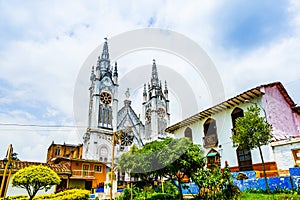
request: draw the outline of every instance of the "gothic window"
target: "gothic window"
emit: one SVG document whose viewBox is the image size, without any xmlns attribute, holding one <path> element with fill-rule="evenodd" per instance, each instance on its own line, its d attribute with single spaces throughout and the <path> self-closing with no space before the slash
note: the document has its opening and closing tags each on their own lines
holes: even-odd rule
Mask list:
<svg viewBox="0 0 300 200">
<path fill-rule="evenodd" d="M 188 127 L 187 127 L 184 132 L 184 136 L 191 139 L 192 140 L 193 140 L 192 133 L 192 129 Z"/>
<path fill-rule="evenodd" d="M 103 106 L 101 103 L 99 106 L 99 126 L 105 127 L 107 128 L 111 128 L 112 124 L 112 108 L 107 106 Z"/>
<path fill-rule="evenodd" d="M 204 124 L 204 136 L 216 135 L 217 133 L 216 121 L 214 119 L 210 118 L 206 120 Z"/>
<path fill-rule="evenodd" d="M 100 103 L 99 110 L 99 117 L 98 115 L 99 119 L 99 123 L 102 124 L 103 122 L 103 107 Z"/>
<path fill-rule="evenodd" d="M 151 121 L 151 109 L 147 109 L 145 118 L 146 118 L 147 121 Z"/>
<path fill-rule="evenodd" d="M 108 124 L 111 125 L 112 125 L 112 110 L 111 106 L 108 110 Z"/>
</svg>

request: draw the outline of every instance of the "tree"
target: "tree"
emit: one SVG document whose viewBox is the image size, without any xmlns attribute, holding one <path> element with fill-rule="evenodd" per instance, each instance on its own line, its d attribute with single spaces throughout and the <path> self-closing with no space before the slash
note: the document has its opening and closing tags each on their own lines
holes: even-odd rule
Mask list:
<svg viewBox="0 0 300 200">
<path fill-rule="evenodd" d="M 161 177 L 169 178 L 179 191 L 180 195 L 180 199 L 183 199 L 182 190 L 182 184 L 185 177 L 191 177 L 191 173 L 199 168 L 203 168 L 205 164 L 204 163 L 203 151 L 199 145 L 193 144 L 191 140 L 187 138 L 174 139 L 170 138 L 167 138 L 161 141 L 155 141 L 145 144 L 143 148 L 139 149 L 135 146 L 131 148 L 129 152 L 123 154 L 119 159 L 119 167 L 121 171 L 125 171 L 131 174 L 131 176 L 136 176 L 144 180 L 152 181 L 156 178 Z"/>
<path fill-rule="evenodd" d="M 236 185 L 233 184 L 232 177 L 227 161 L 225 161 L 225 166 L 223 170 L 221 170 L 218 166 L 214 166 L 211 168 L 203 168 L 199 169 L 193 173 L 191 178 L 194 183 L 198 186 L 200 190 L 197 199 L 217 199 L 230 200 L 234 200 L 238 199 L 241 193 L 239 189 Z"/>
<path fill-rule="evenodd" d="M 261 146 L 266 145 L 270 143 L 273 136 L 271 135 L 272 130 L 272 126 L 266 121 L 265 117 L 260 117 L 260 109 L 255 103 L 255 105 L 248 107 L 243 117 L 238 118 L 236 121 L 235 133 L 232 137 L 233 143 L 237 144 L 243 148 L 251 150 L 257 148 L 259 149 L 259 151 L 262 163 L 267 192 L 269 193 L 270 191 L 269 185 L 266 176 L 265 165 L 263 156 Z"/>
<path fill-rule="evenodd" d="M 20 170 L 13 176 L 12 183 L 13 186 L 23 188 L 27 190 L 29 197 L 30 200 L 34 199 L 33 198 L 39 190 L 43 190 L 44 189 L 46 191 L 50 189 L 53 185 L 57 185 L 60 183 L 60 179 L 57 174 L 53 170 L 46 166 L 40 165 L 38 166 L 31 166 L 24 168 Z"/>
</svg>

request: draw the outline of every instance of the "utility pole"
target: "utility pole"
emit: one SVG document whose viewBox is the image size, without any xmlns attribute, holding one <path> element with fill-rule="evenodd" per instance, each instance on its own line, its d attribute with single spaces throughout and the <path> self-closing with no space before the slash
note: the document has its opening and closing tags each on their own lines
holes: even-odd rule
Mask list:
<svg viewBox="0 0 300 200">
<path fill-rule="evenodd" d="M 8 185 L 9 184 L 9 180 L 8 181 L 7 179 L 7 183 L 4 189 L 4 182 L 5 184 L 7 170 L 9 167 L 10 166 L 11 168 L 11 160 L 13 152 L 12 144 L 10 144 L 7 150 L 6 156 L 3 160 L 3 165 L 4 163 L 5 167 L 2 180 L 0 191 L 0 197 L 5 197 Z M 2 194 L 4 190 L 4 194 L 2 196 Z M 8 179 L 11 177 L 9 176 L 8 176 Z"/>
</svg>

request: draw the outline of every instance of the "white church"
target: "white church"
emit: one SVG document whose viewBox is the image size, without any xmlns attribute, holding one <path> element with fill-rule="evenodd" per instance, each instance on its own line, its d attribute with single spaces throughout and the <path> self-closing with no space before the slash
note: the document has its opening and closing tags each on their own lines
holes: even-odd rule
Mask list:
<svg viewBox="0 0 300 200">
<path fill-rule="evenodd" d="M 118 82 L 118 67 L 116 62 L 112 66 L 110 60 L 107 38 L 105 40 L 102 53 L 98 58 L 96 67 L 92 66 L 90 78 L 90 94 L 88 118 L 88 126 L 83 138 L 83 159 L 98 160 L 104 163 L 111 163 L 112 147 L 112 138 L 114 133 L 120 130 L 126 133 L 119 136 L 120 141 L 114 148 L 115 158 L 119 157 L 123 153 L 127 151 L 132 143 L 141 147 L 145 143 L 159 139 L 167 136 L 165 130 L 169 125 L 170 121 L 170 115 L 167 82 L 163 85 L 158 77 L 157 65 L 153 59 L 152 72 L 149 76 L 150 82 L 144 84 L 143 92 L 142 117 L 138 116 L 131 105 L 129 90 L 125 91 L 126 98 L 123 103 L 119 101 L 120 98 L 118 93 L 119 87 L 123 87 Z"/>
</svg>

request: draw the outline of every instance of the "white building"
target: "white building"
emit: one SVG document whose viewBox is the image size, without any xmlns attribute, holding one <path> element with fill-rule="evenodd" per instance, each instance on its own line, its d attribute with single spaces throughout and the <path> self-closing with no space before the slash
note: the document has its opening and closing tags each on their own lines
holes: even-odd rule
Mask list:
<svg viewBox="0 0 300 200">
<path fill-rule="evenodd" d="M 261 159 L 257 149 L 249 151 L 240 147 L 234 147 L 231 138 L 235 125 L 235 121 L 238 117 L 242 117 L 246 108 L 256 103 L 261 109 L 261 116 L 266 117 L 267 121 L 272 125 L 274 141 L 298 137 L 300 128 L 299 109 L 290 97 L 284 87 L 280 82 L 277 82 L 259 86 L 251 89 L 210 108 L 202 111 L 190 117 L 167 128 L 166 132 L 173 133 L 176 138 L 185 137 L 190 137 L 195 144 L 202 144 L 209 165 L 213 163 L 223 167 L 226 160 L 233 171 L 245 171 L 250 170 L 261 171 Z M 262 147 L 264 159 L 269 176 L 277 175 L 278 171 L 286 169 L 284 162 L 290 167 L 293 167 L 294 163 L 292 148 L 299 149 L 300 145 L 286 146 L 284 150 L 279 150 L 280 146 L 274 143 Z M 289 155 L 290 162 L 283 161 L 280 155 L 284 155 L 279 151 L 283 151 Z"/>
</svg>

